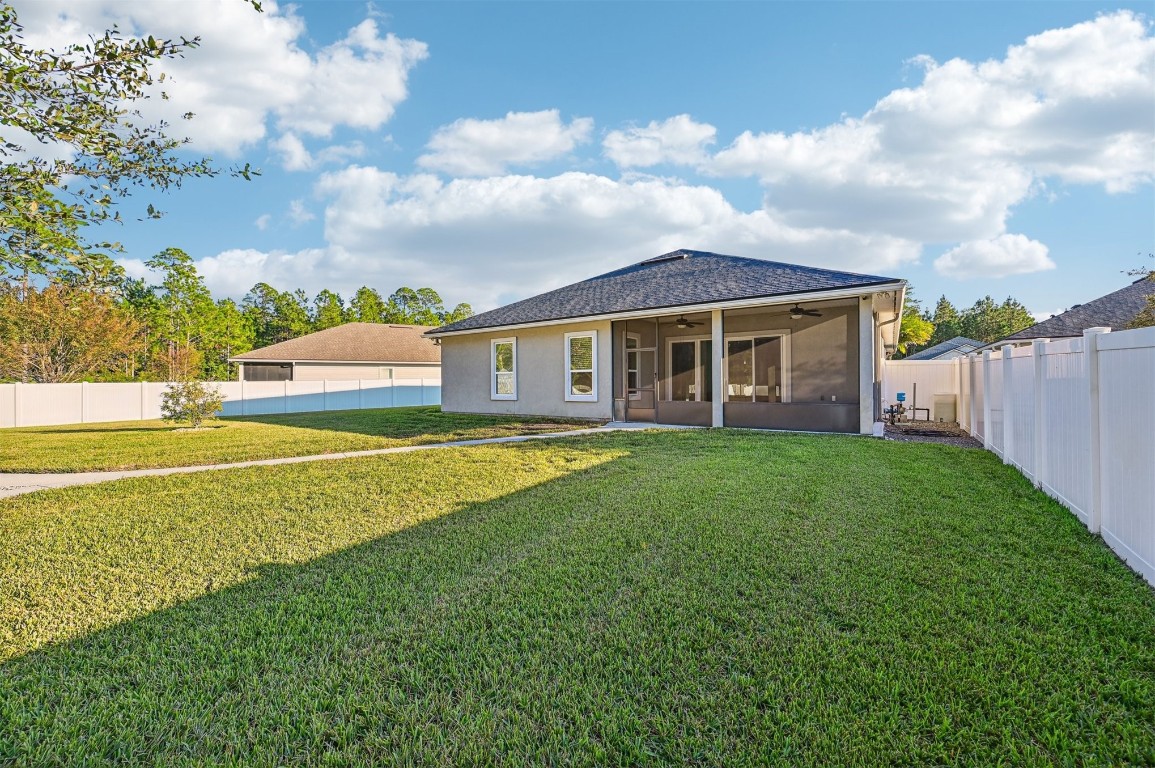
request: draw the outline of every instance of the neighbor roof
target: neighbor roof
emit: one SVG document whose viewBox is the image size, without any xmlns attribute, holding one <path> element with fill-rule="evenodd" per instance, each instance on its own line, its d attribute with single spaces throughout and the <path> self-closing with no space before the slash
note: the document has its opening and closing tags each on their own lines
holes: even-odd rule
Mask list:
<svg viewBox="0 0 1155 768">
<path fill-rule="evenodd" d="M 625 312 L 704 304 L 723 301 L 780 296 L 900 282 L 896 279 L 689 250 L 679 250 L 533 297 L 438 328 L 435 334 L 528 324 Z"/>
<path fill-rule="evenodd" d="M 1155 279 L 1141 278 L 1128 286 L 1084 304 L 1076 306 L 1062 313 L 1006 337 L 999 342 L 1041 338 L 1055 338 L 1080 336 L 1085 329 L 1096 327 L 1110 327 L 1115 330 L 1124 329 L 1146 307 L 1146 297 L 1155 293 Z"/>
<path fill-rule="evenodd" d="M 440 347 L 422 335 L 431 327 L 412 325 L 394 325 L 355 322 L 334 327 L 231 357 L 230 360 L 239 362 L 260 361 L 309 361 L 395 363 L 440 363 Z"/>
<path fill-rule="evenodd" d="M 917 353 L 903 358 L 907 360 L 932 360 L 951 353 L 967 354 L 983 346 L 983 342 L 960 336 L 939 343 Z"/>
</svg>

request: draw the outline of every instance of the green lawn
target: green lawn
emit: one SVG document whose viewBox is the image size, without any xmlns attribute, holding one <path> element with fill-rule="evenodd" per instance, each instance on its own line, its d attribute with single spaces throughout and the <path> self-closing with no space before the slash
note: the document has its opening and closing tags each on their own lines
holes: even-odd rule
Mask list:
<svg viewBox="0 0 1155 768">
<path fill-rule="evenodd" d="M 323 765 L 419 764 L 748 765 L 966 765 L 1155 764 L 1155 594 L 1068 513 L 987 452 L 855 438 L 764 434 L 714 430 L 609 435 L 124 481 L 34 494 L 0 504 L 0 764 Z"/>
<path fill-rule="evenodd" d="M 0 430 L 0 472 L 69 472 L 187 466 L 354 451 L 541 432 L 563 431 L 592 426 L 591 422 L 466 414 L 443 414 L 438 406 L 426 406 L 225 418 L 205 423 L 206 428 L 190 431 L 160 420 L 10 429 Z"/>
</svg>

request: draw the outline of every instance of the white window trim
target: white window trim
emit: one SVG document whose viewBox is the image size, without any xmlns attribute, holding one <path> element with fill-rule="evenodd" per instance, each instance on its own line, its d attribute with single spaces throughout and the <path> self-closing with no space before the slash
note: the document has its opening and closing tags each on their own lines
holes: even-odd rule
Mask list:
<svg viewBox="0 0 1155 768">
<path fill-rule="evenodd" d="M 501 338 L 491 339 L 491 360 L 489 373 L 491 388 L 491 400 L 517 400 L 517 342 L 516 337 L 505 337 Z M 497 344 L 508 343 L 512 345 L 512 367 L 513 389 L 512 394 L 499 394 L 497 390 L 497 374 L 496 365 L 497 355 L 496 350 Z"/>
<path fill-rule="evenodd" d="M 596 330 L 565 333 L 563 347 L 565 376 L 564 382 L 566 402 L 598 402 L 598 343 Z M 590 337 L 592 341 L 592 391 L 589 395 L 576 394 L 572 393 L 572 379 L 570 345 L 571 338 Z M 584 372 L 580 368 L 578 372 Z"/>
<path fill-rule="evenodd" d="M 704 383 L 701 379 L 701 341 L 712 341 L 712 336 L 706 335 L 687 335 L 685 336 L 667 336 L 666 354 L 665 402 L 702 402 L 701 395 L 704 388 Z M 695 353 L 695 380 L 694 384 L 695 392 L 693 401 L 672 401 L 673 377 L 672 363 L 673 359 L 672 346 L 681 342 L 693 342 Z M 712 360 L 706 361 L 707 373 L 709 373 Z"/>
<path fill-rule="evenodd" d="M 779 336 L 782 338 L 780 353 L 782 372 L 782 390 L 781 403 L 791 403 L 792 392 L 791 379 L 791 355 L 790 328 L 779 330 L 763 330 L 748 332 L 741 332 L 724 335 L 723 374 L 723 402 L 731 402 L 729 398 L 728 373 L 729 369 L 728 358 L 728 345 L 731 340 L 752 340 L 756 338 Z"/>
</svg>

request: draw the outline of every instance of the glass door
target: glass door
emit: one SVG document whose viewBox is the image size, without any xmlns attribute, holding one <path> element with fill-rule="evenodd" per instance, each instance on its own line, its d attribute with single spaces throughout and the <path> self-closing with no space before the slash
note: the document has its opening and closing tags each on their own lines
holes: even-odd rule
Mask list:
<svg viewBox="0 0 1155 768">
<path fill-rule="evenodd" d="M 640 335 L 633 333 L 627 333 L 625 339 L 625 349 L 624 372 L 625 370 L 627 420 L 636 420 L 653 421 L 655 416 L 657 379 L 656 374 L 656 349 L 652 347 L 640 347 Z"/>
<path fill-rule="evenodd" d="M 781 336 L 754 336 L 743 338 L 731 338 L 727 340 L 727 352 L 726 369 L 727 375 L 726 398 L 730 402 L 755 402 L 774 403 L 783 402 L 783 376 L 782 351 L 783 345 Z"/>
</svg>

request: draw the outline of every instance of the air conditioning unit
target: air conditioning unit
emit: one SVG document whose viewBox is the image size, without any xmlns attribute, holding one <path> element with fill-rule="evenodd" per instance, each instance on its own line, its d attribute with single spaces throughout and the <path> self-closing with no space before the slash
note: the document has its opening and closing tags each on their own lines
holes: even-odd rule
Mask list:
<svg viewBox="0 0 1155 768">
<path fill-rule="evenodd" d="M 938 422 L 957 422 L 957 396 L 951 392 L 946 394 L 935 394 L 933 398 L 933 406 L 931 416 L 932 420 Z"/>
</svg>

